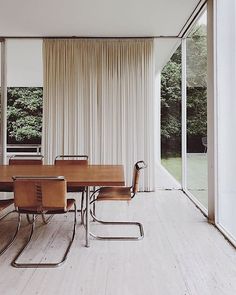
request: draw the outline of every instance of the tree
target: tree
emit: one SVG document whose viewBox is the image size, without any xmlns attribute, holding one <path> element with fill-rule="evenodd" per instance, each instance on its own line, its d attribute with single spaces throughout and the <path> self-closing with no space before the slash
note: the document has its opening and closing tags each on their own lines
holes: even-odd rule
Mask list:
<svg viewBox="0 0 236 295">
<path fill-rule="evenodd" d="M 161 81 L 161 126 L 162 124 L 161 133 L 162 137 L 168 139 L 173 136 L 180 136 L 181 128 L 181 67 L 181 60 L 179 57 L 181 54 L 181 48 L 179 47 L 165 67 L 162 72 Z"/>
<path fill-rule="evenodd" d="M 195 145 L 198 149 L 196 141 L 200 142 L 199 138 L 206 136 L 207 128 L 207 99 L 206 91 L 207 57 L 206 30 L 205 24 L 200 26 L 196 26 L 187 39 L 187 124 L 188 146 Z M 161 130 L 162 150 L 163 154 L 167 153 L 168 151 L 173 154 L 179 154 L 181 151 L 181 47 L 179 47 L 173 55 L 170 60 L 164 68 L 162 72 L 161 83 Z"/>
<path fill-rule="evenodd" d="M 181 152 L 181 47 L 179 47 L 173 55 L 170 60 L 164 68 L 162 72 L 161 79 L 161 134 L 162 156 L 165 156 L 169 154 L 174 155 L 179 155 Z"/>
<path fill-rule="evenodd" d="M 8 100 L 7 113 L 7 121 L 8 143 L 41 143 L 42 119 L 43 88 L 39 87 L 35 88 L 31 87 L 10 87 L 7 91 Z"/>
<path fill-rule="evenodd" d="M 206 136 L 207 132 L 207 50 L 206 29 L 206 25 L 202 25 L 195 28 L 190 36 L 187 40 L 187 126 L 188 136 L 191 142 L 191 137 L 201 137 Z"/>
</svg>

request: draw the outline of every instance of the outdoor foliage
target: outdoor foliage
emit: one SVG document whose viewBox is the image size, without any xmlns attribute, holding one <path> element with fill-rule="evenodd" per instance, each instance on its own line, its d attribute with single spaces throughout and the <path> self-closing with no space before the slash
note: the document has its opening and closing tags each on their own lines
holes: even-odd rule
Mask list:
<svg viewBox="0 0 236 295">
<path fill-rule="evenodd" d="M 206 91 L 207 59 L 206 26 L 202 25 L 195 28 L 188 38 L 187 41 L 187 127 L 188 149 L 191 151 L 201 151 L 201 137 L 206 136 L 207 130 L 207 96 Z M 163 156 L 170 154 L 175 155 L 180 154 L 181 150 L 181 47 L 179 47 L 173 55 L 170 60 L 164 68 L 162 72 L 161 83 L 161 128 L 162 152 Z"/>
<path fill-rule="evenodd" d="M 7 91 L 8 98 L 7 115 L 7 123 L 8 139 L 8 143 L 41 143 L 42 119 L 42 105 L 43 89 L 40 87 L 35 88 L 31 87 L 10 87 Z"/>
<path fill-rule="evenodd" d="M 174 136 L 177 137 L 181 135 L 181 52 L 179 47 L 174 54 L 171 59 L 164 68 L 162 72 L 161 83 L 161 127 L 161 134 L 164 140 Z"/>
</svg>

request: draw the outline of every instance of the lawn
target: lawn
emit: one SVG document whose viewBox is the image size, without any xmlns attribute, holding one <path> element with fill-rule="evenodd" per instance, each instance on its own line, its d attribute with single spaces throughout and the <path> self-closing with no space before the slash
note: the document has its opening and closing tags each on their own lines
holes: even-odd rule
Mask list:
<svg viewBox="0 0 236 295">
<path fill-rule="evenodd" d="M 187 187 L 190 192 L 197 198 L 206 209 L 208 205 L 207 203 L 208 195 L 207 185 L 208 181 L 207 172 L 207 153 L 187 153 Z M 162 159 L 162 165 L 181 183 L 181 165 L 182 165 L 180 157 L 171 157 L 173 158 Z"/>
</svg>

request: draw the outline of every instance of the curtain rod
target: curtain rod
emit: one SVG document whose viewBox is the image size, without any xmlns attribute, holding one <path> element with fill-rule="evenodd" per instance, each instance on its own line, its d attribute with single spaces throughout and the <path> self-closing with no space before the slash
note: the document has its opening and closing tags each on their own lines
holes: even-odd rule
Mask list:
<svg viewBox="0 0 236 295">
<path fill-rule="evenodd" d="M 179 39 L 182 37 L 176 36 L 165 36 L 159 35 L 161 36 L 149 36 L 143 37 L 145 36 L 139 37 L 116 37 L 97 37 L 75 36 L 0 36 L 0 42 L 4 40 L 5 39 L 153 39 L 151 38 L 158 39 Z"/>
</svg>

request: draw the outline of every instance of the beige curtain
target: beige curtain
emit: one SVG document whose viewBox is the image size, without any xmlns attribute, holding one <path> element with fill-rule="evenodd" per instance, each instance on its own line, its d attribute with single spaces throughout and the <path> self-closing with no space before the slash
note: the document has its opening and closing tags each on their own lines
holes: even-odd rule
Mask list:
<svg viewBox="0 0 236 295">
<path fill-rule="evenodd" d="M 112 164 L 124 164 L 127 184 L 131 184 L 133 164 L 138 160 L 142 159 L 146 161 L 149 166 L 141 180 L 141 190 L 150 190 L 154 189 L 154 98 L 154 72 L 153 39 L 118 39 L 110 40 L 88 39 L 66 40 L 49 40 L 45 39 L 43 45 L 44 73 L 44 112 L 43 149 L 46 161 L 51 164 L 57 154 L 88 154 L 91 163 Z"/>
</svg>

